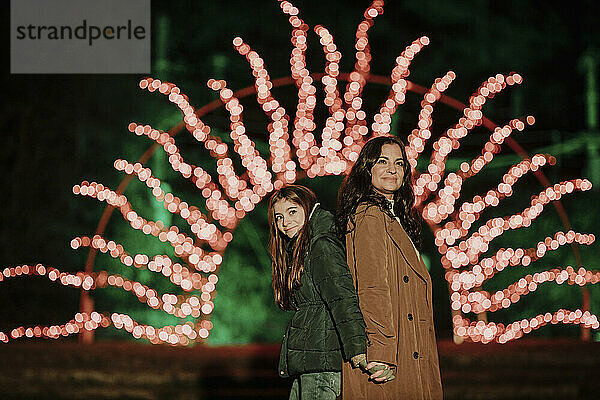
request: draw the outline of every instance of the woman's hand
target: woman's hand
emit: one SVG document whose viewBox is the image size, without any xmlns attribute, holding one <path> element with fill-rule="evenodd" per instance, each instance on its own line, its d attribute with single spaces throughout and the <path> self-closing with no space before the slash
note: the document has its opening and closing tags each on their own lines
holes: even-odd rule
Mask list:
<svg viewBox="0 0 600 400">
<path fill-rule="evenodd" d="M 388 364 L 383 363 L 374 361 L 367 363 L 365 368 L 367 372 L 368 372 L 370 376 L 369 378 L 378 383 L 392 381 L 395 377 L 393 371 Z"/>
<path fill-rule="evenodd" d="M 352 357 L 350 360 L 351 365 L 355 368 L 359 367 L 362 370 L 370 375 L 369 378 L 378 383 L 390 381 L 396 378 L 395 377 L 393 371 L 388 364 L 383 363 L 374 361 L 368 363 L 366 359 L 366 354 L 362 353 Z"/>
</svg>

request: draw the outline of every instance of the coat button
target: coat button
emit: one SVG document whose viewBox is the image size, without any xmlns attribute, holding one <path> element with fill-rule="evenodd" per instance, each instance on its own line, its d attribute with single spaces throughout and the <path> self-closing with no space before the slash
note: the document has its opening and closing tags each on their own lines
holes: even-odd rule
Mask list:
<svg viewBox="0 0 600 400">
<path fill-rule="evenodd" d="M 284 371 L 280 371 L 280 374 L 284 375 Z"/>
<path fill-rule="evenodd" d="M 418 352 L 414 352 L 413 355 L 414 359 L 418 359 L 419 358 L 419 354 Z"/>
<path fill-rule="evenodd" d="M 409 321 L 412 321 L 413 320 L 413 316 L 410 312 L 407 316 Z"/>
<path fill-rule="evenodd" d="M 406 283 L 410 282 L 409 281 L 409 279 L 408 275 L 404 275 L 403 277 L 403 281 Z"/>
</svg>

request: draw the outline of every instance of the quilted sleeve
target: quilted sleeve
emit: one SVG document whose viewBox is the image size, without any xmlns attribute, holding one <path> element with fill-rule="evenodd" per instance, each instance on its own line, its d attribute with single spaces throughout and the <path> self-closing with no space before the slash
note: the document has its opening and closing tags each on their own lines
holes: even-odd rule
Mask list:
<svg viewBox="0 0 600 400">
<path fill-rule="evenodd" d="M 344 357 L 347 360 L 358 354 L 366 353 L 366 341 L 365 324 L 358 303 L 358 298 L 353 284 L 353 280 L 346 262 L 345 251 L 340 241 L 328 236 L 324 236 L 314 241 L 312 251 L 319 255 L 311 259 L 312 278 L 318 293 L 328 309 L 340 338 Z"/>
</svg>

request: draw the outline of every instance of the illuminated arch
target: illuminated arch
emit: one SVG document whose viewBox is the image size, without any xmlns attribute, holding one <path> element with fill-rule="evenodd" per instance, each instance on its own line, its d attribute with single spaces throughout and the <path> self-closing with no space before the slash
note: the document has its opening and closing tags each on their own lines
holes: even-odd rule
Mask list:
<svg viewBox="0 0 600 400">
<path fill-rule="evenodd" d="M 552 281 L 581 285 L 599 282 L 600 273 L 582 268 L 576 245 L 594 243 L 594 236 L 573 232 L 558 198 L 575 190 L 589 190 L 592 184 L 583 178 L 551 186 L 540 170 L 541 166 L 554 163 L 553 156 L 529 155 L 509 136 L 513 130 L 521 130 L 534 122 L 533 117 L 511 120 L 501 128 L 484 116 L 481 109 L 487 100 L 507 87 L 522 82 L 519 74 L 496 75 L 483 82 L 465 105 L 442 94 L 456 77 L 451 71 L 436 80 L 428 90 L 407 80 L 411 60 L 430 42 L 426 36 L 415 40 L 399 56 L 389 79 L 369 73 L 370 52 L 367 35 L 375 17 L 383 12 L 383 1 L 376 0 L 367 9 L 356 33 L 356 61 L 354 71 L 347 75 L 339 72 L 340 55 L 329 32 L 322 26 L 315 27 L 327 60 L 324 74 L 309 74 L 305 60 L 307 25 L 298 16 L 298 9 L 287 1 L 280 1 L 283 12 L 288 15 L 292 30 L 291 76 L 271 81 L 262 59 L 240 37 L 233 40 L 235 49 L 249 61 L 256 85 L 234 92 L 221 80 L 209 79 L 208 86 L 219 93 L 220 99 L 196 110 L 176 85 L 149 78 L 140 81 L 140 88 L 162 93 L 183 112 L 183 122 L 164 133 L 147 125 L 129 124 L 131 133 L 147 136 L 156 142 L 134 163 L 118 159 L 113 166 L 128 175 L 114 191 L 98 183 L 85 181 L 73 188 L 75 194 L 89 196 L 108 203 L 93 237 L 77 237 L 71 243 L 73 248 L 90 247 L 85 271 L 70 275 L 41 265 L 5 268 L 0 280 L 22 275 L 43 275 L 62 284 L 82 288 L 82 310 L 68 323 L 49 327 L 15 328 L 8 335 L 0 331 L 0 342 L 25 336 L 56 338 L 112 325 L 155 343 L 185 344 L 208 337 L 212 324 L 209 319 L 219 266 L 237 223 L 272 190 L 297 180 L 299 176 L 338 175 L 348 171 L 368 137 L 390 134 L 392 116 L 409 91 L 423 95 L 418 125 L 408 136 L 407 155 L 414 170 L 417 158 L 430 138 L 431 114 L 435 103 L 442 102 L 462 112 L 463 116 L 437 139 L 426 172 L 415 171 L 416 204 L 433 231 L 449 285 L 455 338 L 485 342 L 506 342 L 549 323 L 567 323 L 598 328 L 598 318 L 587 311 L 558 310 L 507 325 L 467 320 L 461 313 L 482 313 L 510 305 L 542 283 Z M 119 287 L 136 295 L 140 301 L 178 317 L 192 316 L 197 322 L 157 328 L 139 324 L 123 313 L 101 314 L 94 311 L 85 291 L 109 285 Z M 531 249 L 502 249 L 491 257 L 479 259 L 487 250 L 487 245 L 506 230 L 525 226 L 538 216 L 551 200 L 557 209 L 566 231 L 544 240 Z M 492 294 L 475 289 L 497 272 L 510 265 L 525 265 L 564 244 L 571 244 L 579 265 L 526 276 L 503 291 Z M 120 244 L 101 237 L 115 207 L 133 227 L 172 245 L 181 263 L 159 255 L 151 259 L 143 254 L 128 255 Z M 159 144 L 165 149 L 173 169 L 196 185 L 206 200 L 208 215 L 161 188 L 160 183 L 144 165 Z M 498 187 L 456 207 L 464 182 L 487 165 L 505 142 L 524 159 L 509 170 Z M 495 206 L 505 197 L 512 195 L 512 186 L 524 173 L 534 172 L 544 189 L 523 212 L 503 218 L 493 218 L 468 237 L 471 224 L 477 220 L 482 209 Z M 178 214 L 189 223 L 196 239 L 183 234 L 176 226 L 166 227 L 159 221 L 148 221 L 136 213 L 123 194 L 128 184 L 135 177 L 145 183 L 154 196 L 171 212 Z M 108 253 L 126 265 L 162 273 L 187 293 L 202 292 L 184 297 L 166 293 L 160 295 L 153 289 L 115 274 L 93 271 L 96 250 Z M 243 108 L 238 99 L 252 94 L 257 94 L 257 101 L 269 118 L 270 160 L 265 160 L 246 134 L 242 119 Z M 463 163 L 457 171 L 446 174 L 445 165 L 448 155 L 473 128 L 482 124 L 492 132 L 481 153 L 469 163 Z M 173 137 L 184 128 L 209 150 L 218 165 L 219 177 L 214 178 L 200 167 L 187 163 L 181 156 Z M 223 104 L 230 115 L 230 136 L 234 143 L 233 151 L 247 170 L 239 177 L 234 170 L 229 146 L 210 134 L 210 128 L 199 119 Z M 390 85 L 390 92 L 368 127 L 360 95 L 367 82 Z M 316 127 L 313 114 L 316 100 L 313 82 L 318 79 L 325 85 L 325 103 L 329 111 L 318 143 L 313 133 Z M 298 102 L 293 121 L 271 93 L 272 88 L 293 83 L 298 87 Z M 339 80 L 347 82 L 345 94 L 339 93 Z"/>
</svg>

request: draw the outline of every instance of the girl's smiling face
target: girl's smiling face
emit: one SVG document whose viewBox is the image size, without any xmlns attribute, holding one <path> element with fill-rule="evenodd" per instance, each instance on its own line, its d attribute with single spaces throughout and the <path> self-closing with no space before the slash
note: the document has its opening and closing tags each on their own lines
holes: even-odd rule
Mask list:
<svg viewBox="0 0 600 400">
<path fill-rule="evenodd" d="M 273 207 L 275 220 L 277 229 L 289 238 L 294 238 L 305 224 L 306 217 L 303 207 L 299 204 L 286 199 L 280 199 Z"/>
</svg>

